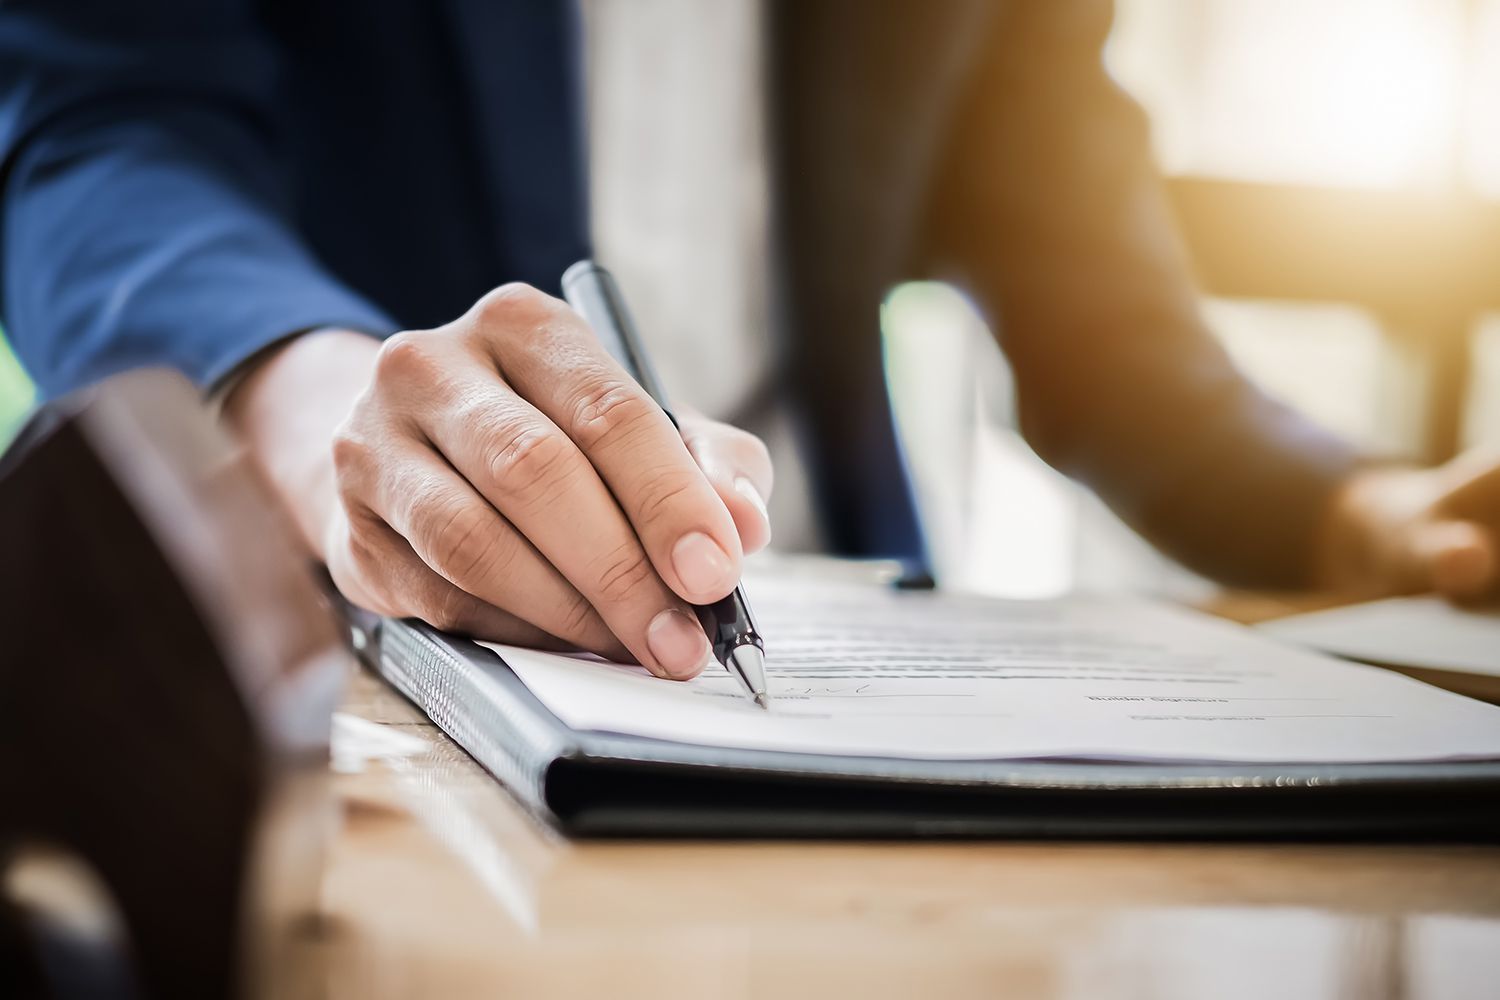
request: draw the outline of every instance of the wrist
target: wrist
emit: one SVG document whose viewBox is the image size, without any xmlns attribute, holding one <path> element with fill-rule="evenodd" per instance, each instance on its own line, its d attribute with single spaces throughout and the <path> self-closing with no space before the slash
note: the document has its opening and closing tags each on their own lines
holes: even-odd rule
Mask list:
<svg viewBox="0 0 1500 1000">
<path fill-rule="evenodd" d="M 322 558 L 326 532 L 337 507 L 331 448 L 334 433 L 370 380 L 380 342 L 366 334 L 340 329 L 319 329 L 278 343 L 247 361 L 224 392 L 222 415 L 227 425 L 245 447 L 268 487 L 288 511 L 310 551 Z"/>
</svg>

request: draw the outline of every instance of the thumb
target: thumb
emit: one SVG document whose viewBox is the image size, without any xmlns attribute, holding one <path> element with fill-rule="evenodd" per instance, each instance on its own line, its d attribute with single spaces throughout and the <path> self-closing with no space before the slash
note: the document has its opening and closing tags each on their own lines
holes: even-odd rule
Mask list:
<svg viewBox="0 0 1500 1000">
<path fill-rule="evenodd" d="M 1427 586 L 1452 600 L 1474 600 L 1494 591 L 1500 583 L 1500 548 L 1494 535 L 1478 523 L 1462 520 L 1437 520 L 1417 527 L 1412 540 L 1413 560 Z"/>
</svg>

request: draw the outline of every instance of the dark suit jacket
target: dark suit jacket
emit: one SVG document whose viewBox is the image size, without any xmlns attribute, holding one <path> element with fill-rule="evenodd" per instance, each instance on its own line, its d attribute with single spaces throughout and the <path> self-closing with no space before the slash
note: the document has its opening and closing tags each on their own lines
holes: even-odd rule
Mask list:
<svg viewBox="0 0 1500 1000">
<path fill-rule="evenodd" d="M 450 321 L 493 285 L 518 279 L 552 290 L 564 266 L 587 253 L 576 13 L 572 4 L 513 0 L 12 0 L 0 6 L 0 314 L 19 357 L 48 397 L 130 367 L 167 364 L 210 386 L 264 345 L 302 329 L 339 325 L 378 334 Z M 877 304 L 888 284 L 924 272 L 962 281 L 989 315 L 1016 372 L 1025 431 L 1047 459 L 1097 489 L 1137 526 L 1192 566 L 1260 583 L 1297 583 L 1326 497 L 1348 467 L 1347 451 L 1247 386 L 1197 319 L 1191 288 L 1159 204 L 1141 114 L 1106 78 L 1099 59 L 1111 12 L 1103 0 L 771 0 L 768 5 L 775 175 L 784 284 L 784 382 L 802 421 L 829 539 L 843 553 L 917 555 L 922 547 L 891 427 L 880 367 Z"/>
<path fill-rule="evenodd" d="M 1331 493 L 1352 468 L 1350 448 L 1258 391 L 1239 374 L 1199 316 L 1196 292 L 1152 161 L 1146 117 L 1106 74 L 1102 54 L 1113 14 L 1107 0 L 772 0 L 769 36 L 780 264 L 785 270 L 788 374 L 803 405 L 829 523 L 851 549 L 864 537 L 895 537 L 901 513 L 887 476 L 862 456 L 879 452 L 885 426 L 868 418 L 879 377 L 875 309 L 891 283 L 921 276 L 960 284 L 985 315 L 1014 373 L 1022 431 L 1043 459 L 1094 489 L 1134 527 L 1188 566 L 1221 578 L 1265 587 L 1305 584 L 1311 547 Z"/>
</svg>

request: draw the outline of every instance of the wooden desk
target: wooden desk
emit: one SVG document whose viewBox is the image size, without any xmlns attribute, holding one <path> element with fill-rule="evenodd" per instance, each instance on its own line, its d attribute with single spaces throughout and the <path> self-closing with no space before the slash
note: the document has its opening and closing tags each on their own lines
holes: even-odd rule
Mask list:
<svg viewBox="0 0 1500 1000">
<path fill-rule="evenodd" d="M 1500 848 L 996 843 L 832 843 L 568 842 L 531 820 L 487 774 L 382 681 L 360 673 L 335 731 L 335 783 L 343 818 L 322 889 L 328 995 L 339 1000 L 506 998 L 995 997 L 1161 1000 L 1211 998 L 1467 1000 L 1500 996 Z"/>
</svg>

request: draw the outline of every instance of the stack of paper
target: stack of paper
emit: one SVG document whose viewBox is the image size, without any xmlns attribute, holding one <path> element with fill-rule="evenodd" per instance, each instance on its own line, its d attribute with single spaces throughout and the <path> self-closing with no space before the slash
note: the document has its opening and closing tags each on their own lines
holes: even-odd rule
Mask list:
<svg viewBox="0 0 1500 1000">
<path fill-rule="evenodd" d="M 572 727 L 716 746 L 902 758 L 993 759 L 1054 758 L 1122 761 L 1328 763 L 1500 759 L 1500 710 L 1389 672 L 1283 646 L 1247 629 L 1174 608 L 1104 597 L 1024 602 L 774 578 L 748 581 L 749 596 L 766 640 L 773 710 L 765 713 L 749 702 L 716 664 L 691 683 L 659 680 L 640 668 L 497 645 L 503 659 L 552 712 Z"/>
</svg>

